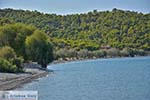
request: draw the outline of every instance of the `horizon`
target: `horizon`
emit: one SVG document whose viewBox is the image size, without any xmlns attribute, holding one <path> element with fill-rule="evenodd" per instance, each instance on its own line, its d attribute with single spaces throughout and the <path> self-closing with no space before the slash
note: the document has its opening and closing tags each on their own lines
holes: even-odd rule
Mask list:
<svg viewBox="0 0 150 100">
<path fill-rule="evenodd" d="M 77 1 L 70 0 L 72 1 L 62 0 L 61 2 L 57 0 L 53 1 L 54 0 L 50 1 L 46 0 L 43 2 L 39 0 L 30 0 L 30 2 L 26 1 L 28 0 L 22 0 L 21 2 L 17 2 L 20 0 L 11 0 L 13 1 L 7 0 L 1 0 L 0 3 L 0 8 L 2 9 L 11 8 L 9 9 L 21 10 L 19 9 L 24 10 L 37 11 L 43 13 L 51 14 L 64 15 L 79 14 L 86 13 L 90 12 L 94 10 L 101 11 L 113 11 L 111 10 L 115 8 L 117 9 L 127 11 L 131 11 L 145 14 L 150 13 L 150 8 L 148 4 L 150 3 L 150 1 L 148 0 L 139 1 L 135 0 L 130 1 L 130 0 L 123 1 L 117 0 L 109 0 L 111 1 L 104 0 L 106 1 L 100 0 L 96 0 L 90 1 L 92 0 L 87 0 L 87 2 L 83 1 L 75 0 Z"/>
<path fill-rule="evenodd" d="M 146 14 L 150 14 L 150 13 L 145 13 L 136 11 L 128 10 L 123 9 L 115 8 L 108 10 L 98 10 L 96 9 L 90 10 L 86 12 L 70 13 L 66 14 L 60 14 L 47 12 L 38 11 L 38 10 L 24 9 L 22 9 L 18 8 L 20 9 L 15 8 L 17 9 L 13 8 L 0 8 L 0 10 L 10 9 L 15 10 L 20 10 L 34 12 L 35 11 L 40 13 L 43 14 L 53 14 L 65 16 L 69 15 L 73 15 L 80 14 L 78 15 L 83 14 L 88 14 L 89 12 L 93 12 L 95 10 L 98 12 L 102 12 L 109 11 L 110 12 L 114 9 L 121 10 L 122 11 L 126 11 L 138 13 Z"/>
</svg>

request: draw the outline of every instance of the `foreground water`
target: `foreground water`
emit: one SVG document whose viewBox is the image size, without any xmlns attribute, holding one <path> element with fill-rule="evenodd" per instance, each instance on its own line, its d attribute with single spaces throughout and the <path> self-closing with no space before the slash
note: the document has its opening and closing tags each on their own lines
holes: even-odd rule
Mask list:
<svg viewBox="0 0 150 100">
<path fill-rule="evenodd" d="M 36 82 L 33 82 L 24 86 L 21 90 L 38 90 L 39 92 L 39 100 L 150 100 L 150 57 L 138 57 L 136 58 L 123 58 L 107 59 L 103 59 L 84 61 L 73 62 L 62 64 L 50 65 L 49 68 L 54 70 L 54 73 L 47 76 L 47 77 L 40 79 Z"/>
</svg>

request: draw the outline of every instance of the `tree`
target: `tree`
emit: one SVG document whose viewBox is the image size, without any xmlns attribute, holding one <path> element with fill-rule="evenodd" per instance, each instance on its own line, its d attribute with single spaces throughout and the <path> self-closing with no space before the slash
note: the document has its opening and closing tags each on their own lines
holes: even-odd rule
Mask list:
<svg viewBox="0 0 150 100">
<path fill-rule="evenodd" d="M 50 37 L 53 44 L 55 50 L 58 50 L 66 48 L 72 49 L 76 48 L 78 49 L 77 51 L 81 50 L 86 49 L 89 51 L 98 51 L 101 46 L 105 46 L 109 45 L 113 48 L 118 48 L 116 49 L 123 50 L 124 48 L 133 49 L 141 49 L 145 51 L 143 52 L 147 52 L 150 51 L 150 14 L 145 14 L 139 13 L 132 11 L 125 11 L 114 8 L 112 11 L 99 11 L 95 10 L 91 12 L 83 14 L 64 15 L 49 14 L 45 14 L 35 11 L 14 10 L 12 9 L 1 9 L 0 12 L 0 18 L 1 16 L 0 23 L 0 45 L 2 44 L 10 46 L 14 49 L 18 56 L 19 55 L 24 55 L 25 49 L 24 40 L 27 38 L 25 37 L 31 35 L 34 31 L 29 34 L 30 32 L 30 27 L 26 28 L 27 25 L 20 27 L 20 25 L 11 25 L 11 28 L 8 24 L 12 22 L 7 19 L 13 19 L 15 23 L 16 22 L 35 25 L 38 28 L 43 30 Z M 123 55 L 126 55 L 126 51 L 122 51 Z M 7 24 L 9 27 L 6 27 Z M 7 28 L 3 29 L 5 27 Z"/>
<path fill-rule="evenodd" d="M 1 58 L 0 59 L 0 72 L 8 72 L 13 73 L 18 72 L 18 70 L 16 66 L 17 65 L 14 65 L 5 59 Z"/>
<path fill-rule="evenodd" d="M 24 55 L 25 49 L 25 45 L 24 45 L 26 37 L 32 34 L 33 34 L 33 33 L 36 29 L 35 27 L 31 25 L 27 25 L 19 23 L 14 23 L 16 24 L 8 24 L 1 27 L 0 28 L 0 44 L 1 48 L 3 46 L 7 46 L 5 45 L 12 47 L 18 55 L 22 56 L 26 56 Z"/>
<path fill-rule="evenodd" d="M 15 65 L 17 69 L 16 71 L 21 72 L 23 71 L 22 62 L 23 64 L 24 59 L 20 57 L 17 57 L 16 53 L 15 53 L 14 49 L 8 46 L 3 46 L 5 47 L 0 48 L 0 58 L 2 58 L 6 60 L 13 65 Z"/>
<path fill-rule="evenodd" d="M 16 57 L 16 53 L 15 52 L 12 48 L 8 46 L 3 46 L 5 47 L 0 48 L 0 57 L 8 60 L 12 59 Z"/>
<path fill-rule="evenodd" d="M 46 68 L 48 63 L 50 63 L 53 59 L 53 53 L 52 46 L 47 35 L 43 32 L 38 30 L 36 30 L 32 35 L 27 37 L 25 43 L 26 49 L 26 53 L 28 57 L 28 59 L 32 60 L 33 61 L 37 62 L 42 65 L 42 67 Z"/>
<path fill-rule="evenodd" d="M 7 18 L 0 18 L 0 26 L 7 25 L 5 24 L 10 24 L 15 23 L 13 21 Z"/>
</svg>

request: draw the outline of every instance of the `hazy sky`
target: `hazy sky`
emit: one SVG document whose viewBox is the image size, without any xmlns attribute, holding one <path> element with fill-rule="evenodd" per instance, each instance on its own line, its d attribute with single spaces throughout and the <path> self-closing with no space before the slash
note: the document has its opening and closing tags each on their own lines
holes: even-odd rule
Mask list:
<svg viewBox="0 0 150 100">
<path fill-rule="evenodd" d="M 103 10 L 112 10 L 113 8 L 117 8 L 121 9 L 128 10 L 136 11 L 146 13 L 150 13 L 150 0 L 0 0 L 0 8 L 11 8 L 20 9 L 37 10 L 43 12 L 53 13 L 62 14 L 82 13 L 94 10 L 95 9 L 102 11 Z"/>
</svg>

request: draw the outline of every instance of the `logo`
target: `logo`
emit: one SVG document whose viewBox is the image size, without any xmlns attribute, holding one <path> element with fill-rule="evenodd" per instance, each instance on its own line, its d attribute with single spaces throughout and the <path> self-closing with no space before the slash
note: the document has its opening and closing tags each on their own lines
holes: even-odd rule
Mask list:
<svg viewBox="0 0 150 100">
<path fill-rule="evenodd" d="M 0 91 L 0 100 L 38 100 L 38 92 L 36 91 Z"/>
</svg>

